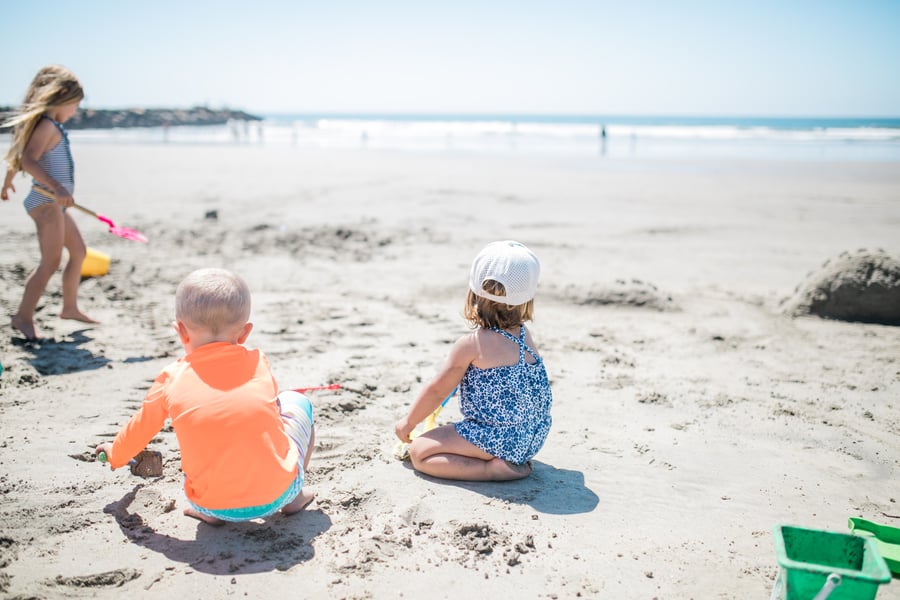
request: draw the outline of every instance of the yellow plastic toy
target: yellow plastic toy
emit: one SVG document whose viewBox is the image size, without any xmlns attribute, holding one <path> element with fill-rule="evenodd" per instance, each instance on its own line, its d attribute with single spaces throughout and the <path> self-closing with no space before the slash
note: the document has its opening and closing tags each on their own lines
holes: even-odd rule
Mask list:
<svg viewBox="0 0 900 600">
<path fill-rule="evenodd" d="M 458 391 L 457 386 L 444 400 L 436 410 L 425 419 L 421 428 L 417 428 L 409 434 L 411 440 L 433 429 L 437 426 L 437 418 L 440 414 L 443 408 Z M 404 461 L 409 458 L 409 443 L 398 441 L 395 446 L 394 451 L 395 457 L 399 460 Z"/>
<path fill-rule="evenodd" d="M 86 256 L 82 264 L 81 273 L 81 277 L 94 277 L 106 275 L 108 272 L 110 264 L 110 256 L 102 252 L 88 247 Z"/>
</svg>

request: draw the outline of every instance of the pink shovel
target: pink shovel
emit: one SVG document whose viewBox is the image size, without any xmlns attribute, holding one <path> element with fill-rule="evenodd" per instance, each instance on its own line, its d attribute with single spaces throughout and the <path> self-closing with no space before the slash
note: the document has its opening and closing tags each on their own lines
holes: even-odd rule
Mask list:
<svg viewBox="0 0 900 600">
<path fill-rule="evenodd" d="M 121 238 L 144 243 L 148 243 L 148 239 L 142 234 L 134 229 L 118 226 L 110 219 L 76 203 L 72 206 L 85 213 L 98 219 L 109 227 L 109 232 Z M 56 196 L 52 192 L 42 187 L 39 188 L 40 193 L 52 198 Z"/>
<path fill-rule="evenodd" d="M 136 230 L 129 228 L 115 225 L 113 221 L 107 217 L 96 213 L 91 210 L 76 203 L 72 206 L 77 209 L 98 219 L 109 227 L 109 232 L 121 238 L 139 242 L 148 243 L 148 239 L 141 233 Z"/>
</svg>

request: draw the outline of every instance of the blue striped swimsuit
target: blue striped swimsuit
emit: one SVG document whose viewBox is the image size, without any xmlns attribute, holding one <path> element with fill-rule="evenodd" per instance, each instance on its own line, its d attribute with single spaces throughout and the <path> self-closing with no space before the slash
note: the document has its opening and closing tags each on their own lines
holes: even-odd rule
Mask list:
<svg viewBox="0 0 900 600">
<path fill-rule="evenodd" d="M 514 464 L 523 464 L 534 456 L 542 446 L 550 430 L 552 396 L 548 378 L 543 361 L 525 342 L 525 328 L 523 324 L 519 339 L 496 327 L 490 329 L 519 344 L 519 359 L 516 364 L 483 369 L 470 365 L 464 375 L 460 385 L 460 409 L 465 419 L 453 425 L 461 437 L 486 452 Z M 530 364 L 525 361 L 525 351 L 532 355 L 536 362 Z"/>
<path fill-rule="evenodd" d="M 43 117 L 55 125 L 61 134 L 61 141 L 39 158 L 38 163 L 51 177 L 67 189 L 71 195 L 74 191 L 74 164 L 71 153 L 67 133 L 62 124 L 45 115 Z M 24 205 L 27 212 L 31 212 L 34 208 L 41 205 L 56 202 L 53 198 L 41 191 L 41 186 L 34 180 L 32 189 L 24 200 Z"/>
</svg>

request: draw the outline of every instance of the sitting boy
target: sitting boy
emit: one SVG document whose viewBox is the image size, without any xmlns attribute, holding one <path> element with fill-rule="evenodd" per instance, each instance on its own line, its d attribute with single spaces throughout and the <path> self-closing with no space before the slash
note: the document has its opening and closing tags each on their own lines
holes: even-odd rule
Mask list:
<svg viewBox="0 0 900 600">
<path fill-rule="evenodd" d="M 127 465 L 154 437 L 170 417 L 180 448 L 185 493 L 190 504 L 183 514 L 214 525 L 269 516 L 280 510 L 284 514 L 294 514 L 309 505 L 315 495 L 302 487 L 315 440 L 311 403 L 304 395 L 290 390 L 279 394 L 264 353 L 243 346 L 253 327 L 249 321 L 251 302 L 249 287 L 239 276 L 222 269 L 202 269 L 189 274 L 177 287 L 175 328 L 187 354 L 163 369 L 154 381 L 139 410 L 119 432 L 112 443 L 98 444 L 95 453 L 105 452 L 112 469 Z"/>
</svg>

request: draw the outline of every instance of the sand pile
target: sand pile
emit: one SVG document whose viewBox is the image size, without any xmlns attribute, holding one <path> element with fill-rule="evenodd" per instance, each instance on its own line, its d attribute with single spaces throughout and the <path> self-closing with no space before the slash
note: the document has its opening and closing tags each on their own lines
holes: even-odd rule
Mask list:
<svg viewBox="0 0 900 600">
<path fill-rule="evenodd" d="M 796 316 L 810 314 L 838 320 L 874 323 L 889 325 L 900 325 L 900 260 L 881 250 L 861 250 L 856 253 L 843 253 L 835 259 L 826 261 L 819 270 L 809 275 L 806 281 L 796 288 L 794 295 L 785 301 L 784 305 L 787 312 Z"/>
</svg>

